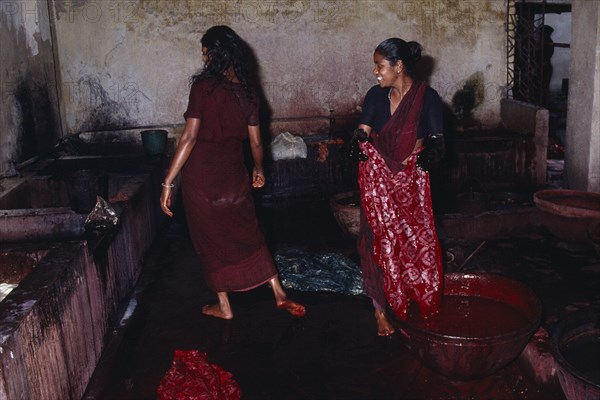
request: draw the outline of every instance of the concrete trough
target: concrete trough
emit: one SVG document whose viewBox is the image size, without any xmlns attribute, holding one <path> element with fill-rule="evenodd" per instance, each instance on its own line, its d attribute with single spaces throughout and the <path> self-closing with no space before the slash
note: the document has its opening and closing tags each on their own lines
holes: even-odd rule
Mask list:
<svg viewBox="0 0 600 400">
<path fill-rule="evenodd" d="M 19 245 L 7 246 L 4 244 L 0 246 L 0 303 L 13 290 L 17 287 L 22 280 L 26 277 L 49 252 L 50 247 L 44 244 L 24 245 Z"/>
<path fill-rule="evenodd" d="M 39 240 L 62 240 L 71 238 L 80 237 L 84 232 L 84 223 L 86 215 L 76 213 L 68 207 L 58 207 L 54 208 L 19 209 L 9 210 L 0 210 L 0 242 L 15 242 Z"/>
<path fill-rule="evenodd" d="M 69 206 L 64 182 L 57 178 L 56 160 L 48 160 L 37 165 L 22 178 L 4 184 L 5 189 L 0 195 L 0 204 L 5 208 L 0 210 L 0 248 L 11 254 L 20 246 L 45 249 L 46 253 L 18 280 L 18 284 L 0 303 L 0 399 L 81 399 L 105 345 L 105 339 L 117 324 L 141 271 L 144 257 L 164 217 L 158 206 L 164 164 L 145 163 L 133 156 L 129 165 L 137 164 L 129 169 L 126 162 L 108 172 L 108 200 L 118 213 L 119 223 L 114 229 L 86 234 L 84 223 L 86 215 L 72 211 Z M 87 162 L 99 165 L 95 160 L 79 158 L 76 162 L 64 159 L 58 162 L 78 164 L 76 168 Z M 40 207 L 31 209 L 17 208 L 22 205 Z"/>
<path fill-rule="evenodd" d="M 37 241 L 53 241 L 82 238 L 85 233 L 85 223 L 88 213 L 80 213 L 71 209 L 68 198 L 64 194 L 60 194 L 55 198 L 50 197 L 51 191 L 42 192 L 39 196 L 33 191 L 27 191 L 33 187 L 38 188 L 42 186 L 51 187 L 57 185 L 50 179 L 42 179 L 37 178 L 26 180 L 20 185 L 0 198 L 0 205 L 4 206 L 0 211 L 0 242 L 7 243 L 13 243 Z M 109 203 L 120 203 L 131 198 L 139 184 L 148 178 L 148 174 L 110 174 L 108 178 L 108 193 L 104 195 Z M 21 205 L 26 206 L 31 206 L 32 202 L 28 196 L 36 198 L 35 203 L 42 207 L 28 208 L 16 208 Z M 47 202 L 42 201 L 42 197 L 49 197 Z M 23 192 L 28 195 L 23 197 Z"/>
<path fill-rule="evenodd" d="M 44 161 L 31 168 L 29 177 L 13 179 L 9 188 L 0 193 L 0 242 L 11 242 L 61 240 L 79 238 L 85 233 L 84 224 L 85 220 L 95 203 L 97 194 L 109 202 L 121 202 L 131 197 L 132 186 L 146 179 L 154 165 L 145 163 L 141 157 L 111 156 L 104 157 L 96 156 L 62 157 L 58 159 Z M 73 173 L 90 171 L 96 175 L 74 182 Z M 104 185 L 99 185 L 98 179 L 103 179 Z"/>
</svg>

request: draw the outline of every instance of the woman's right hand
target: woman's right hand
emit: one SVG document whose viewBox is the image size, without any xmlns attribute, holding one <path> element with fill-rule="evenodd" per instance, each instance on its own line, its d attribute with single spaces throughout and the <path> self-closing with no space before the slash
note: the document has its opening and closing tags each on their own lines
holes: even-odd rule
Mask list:
<svg viewBox="0 0 600 400">
<path fill-rule="evenodd" d="M 181 137 L 167 173 L 162 184 L 162 191 L 160 199 L 160 203 L 161 209 L 167 216 L 172 217 L 174 213 L 170 210 L 171 204 L 171 197 L 174 186 L 172 183 L 176 178 L 189 157 L 196 143 L 198 134 L 200 127 L 200 119 L 196 118 L 188 117 Z"/>
<path fill-rule="evenodd" d="M 170 210 L 171 204 L 172 187 L 167 186 L 163 186 L 160 201 L 161 210 L 169 217 L 173 217 L 173 212 Z"/>
<path fill-rule="evenodd" d="M 359 146 L 359 142 L 372 142 L 372 139 L 369 134 L 364 128 L 366 126 L 362 125 L 354 131 L 349 144 L 349 155 L 350 159 L 355 160 L 364 161 L 368 160 L 368 156 L 362 152 Z"/>
</svg>

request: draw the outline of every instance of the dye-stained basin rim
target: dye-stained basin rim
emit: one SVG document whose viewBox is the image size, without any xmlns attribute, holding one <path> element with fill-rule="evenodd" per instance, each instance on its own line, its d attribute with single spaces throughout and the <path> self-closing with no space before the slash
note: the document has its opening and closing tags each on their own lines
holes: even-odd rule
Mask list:
<svg viewBox="0 0 600 400">
<path fill-rule="evenodd" d="M 576 343 L 589 337 L 597 337 L 600 333 L 600 309 L 596 308 L 584 308 L 571 313 L 560 319 L 553 328 L 550 335 L 550 344 L 553 355 L 558 365 L 558 378 L 564 393 L 569 400 L 578 400 L 596 398 L 600 398 L 600 383 L 591 380 L 577 368 L 567 361 L 563 355 L 563 348 L 565 348 L 570 344 Z"/>
<path fill-rule="evenodd" d="M 600 256 L 600 220 L 593 222 L 589 224 L 587 229 L 588 233 L 589 240 L 590 240 L 598 256 Z"/>
<path fill-rule="evenodd" d="M 459 336 L 430 331 L 405 321 L 397 320 L 400 331 L 407 340 L 409 346 L 421 361 L 433 370 L 449 378 L 466 381 L 485 377 L 504 367 L 519 355 L 541 322 L 542 304 L 536 294 L 527 286 L 517 281 L 497 274 L 475 273 L 454 273 L 445 273 L 444 280 L 444 295 L 477 296 L 501 302 L 515 308 L 525 316 L 526 322 L 519 328 L 507 333 L 482 336 Z"/>
<path fill-rule="evenodd" d="M 588 225 L 594 221 L 600 220 L 600 194 L 596 193 L 564 189 L 552 189 L 539 191 L 534 194 L 534 202 L 541 215 L 543 224 L 555 237 L 567 242 L 584 242 L 589 241 L 587 231 Z"/>
<path fill-rule="evenodd" d="M 534 201 L 537 207 L 542 211 L 565 217 L 576 218 L 600 219 L 600 194 L 591 192 L 563 189 L 551 189 L 534 192 Z"/>
</svg>

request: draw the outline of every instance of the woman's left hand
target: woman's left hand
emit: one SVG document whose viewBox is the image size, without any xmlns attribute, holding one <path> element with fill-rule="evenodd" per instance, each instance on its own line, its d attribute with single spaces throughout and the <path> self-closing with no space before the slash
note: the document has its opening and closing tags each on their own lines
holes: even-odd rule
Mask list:
<svg viewBox="0 0 600 400">
<path fill-rule="evenodd" d="M 263 187 L 265 183 L 265 179 L 264 172 L 260 170 L 259 170 L 255 167 L 254 169 L 253 167 L 252 182 L 252 186 L 255 188 L 259 188 Z"/>
</svg>

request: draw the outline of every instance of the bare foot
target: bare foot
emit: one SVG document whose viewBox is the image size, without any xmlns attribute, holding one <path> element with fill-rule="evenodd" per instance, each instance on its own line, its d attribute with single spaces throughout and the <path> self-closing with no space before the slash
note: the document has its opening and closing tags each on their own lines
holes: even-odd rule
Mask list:
<svg viewBox="0 0 600 400">
<path fill-rule="evenodd" d="M 287 311 L 292 315 L 296 317 L 302 317 L 306 315 L 306 311 L 304 306 L 287 299 L 281 301 L 277 301 L 277 307 L 281 309 L 283 309 Z"/>
<path fill-rule="evenodd" d="M 391 324 L 383 311 L 375 311 L 375 317 L 377 322 L 378 328 L 378 335 L 384 337 L 388 337 L 392 335 L 395 331 L 394 327 Z"/>
<path fill-rule="evenodd" d="M 219 304 L 214 304 L 212 305 L 206 305 L 202 307 L 202 313 L 205 315 L 223 319 L 228 320 L 232 319 L 233 318 L 233 314 L 231 311 L 227 312 L 225 312 L 220 308 Z"/>
</svg>

